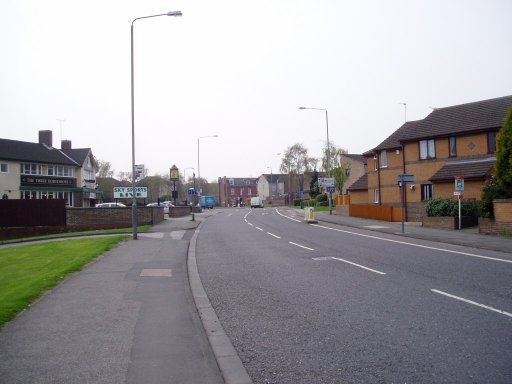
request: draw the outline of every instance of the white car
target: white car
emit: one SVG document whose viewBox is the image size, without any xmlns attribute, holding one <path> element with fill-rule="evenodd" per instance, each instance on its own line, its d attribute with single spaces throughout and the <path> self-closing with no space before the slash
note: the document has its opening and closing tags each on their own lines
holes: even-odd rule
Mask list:
<svg viewBox="0 0 512 384">
<path fill-rule="evenodd" d="M 121 203 L 99 203 L 101 204 L 96 204 L 96 206 L 94 207 L 101 208 L 112 208 L 121 207 L 125 207 L 127 206 Z"/>
<path fill-rule="evenodd" d="M 151 203 L 147 204 L 147 206 L 154 207 L 154 206 L 159 207 L 157 206 L 163 207 L 164 211 L 164 214 L 168 214 L 169 212 L 169 205 L 164 202 L 159 203 L 161 204 L 155 203 Z"/>
</svg>

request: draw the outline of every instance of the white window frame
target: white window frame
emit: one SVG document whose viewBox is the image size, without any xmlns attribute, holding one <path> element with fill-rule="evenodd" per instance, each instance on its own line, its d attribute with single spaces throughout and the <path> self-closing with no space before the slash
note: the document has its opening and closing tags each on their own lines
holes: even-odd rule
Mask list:
<svg viewBox="0 0 512 384">
<path fill-rule="evenodd" d="M 427 140 L 423 140 L 419 141 L 419 156 L 420 160 L 436 159 L 435 143 L 435 139 L 429 139 Z"/>
<path fill-rule="evenodd" d="M 7 163 L 0 163 L 0 173 L 9 173 L 9 164 Z"/>
<path fill-rule="evenodd" d="M 387 159 L 387 151 L 383 150 L 385 151 L 381 151 L 379 155 L 379 167 L 382 168 L 387 168 L 388 164 Z"/>
<path fill-rule="evenodd" d="M 375 189 L 374 192 L 374 203 L 379 203 L 380 201 L 380 191 L 379 189 Z"/>
</svg>

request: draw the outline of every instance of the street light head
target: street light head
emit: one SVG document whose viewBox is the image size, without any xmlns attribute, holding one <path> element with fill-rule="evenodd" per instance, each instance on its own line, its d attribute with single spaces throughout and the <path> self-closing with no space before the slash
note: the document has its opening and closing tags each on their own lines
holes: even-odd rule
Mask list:
<svg viewBox="0 0 512 384">
<path fill-rule="evenodd" d="M 171 16 L 180 17 L 182 16 L 182 12 L 180 11 L 171 11 L 166 14 L 167 16 Z"/>
</svg>

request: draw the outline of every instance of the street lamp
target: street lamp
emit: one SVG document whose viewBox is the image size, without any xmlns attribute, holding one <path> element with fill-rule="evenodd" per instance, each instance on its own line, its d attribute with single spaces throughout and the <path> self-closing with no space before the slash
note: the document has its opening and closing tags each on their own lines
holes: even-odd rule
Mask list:
<svg viewBox="0 0 512 384">
<path fill-rule="evenodd" d="M 327 172 L 329 176 L 330 177 L 331 177 L 331 173 L 330 164 L 331 160 L 330 155 L 330 147 L 329 136 L 328 117 L 328 113 L 327 109 L 323 108 L 322 108 L 321 108 L 299 107 L 299 110 L 316 110 L 325 111 L 326 122 L 327 136 Z M 329 211 L 332 216 L 332 192 L 329 192 Z"/>
<path fill-rule="evenodd" d="M 198 156 L 197 160 L 198 168 L 197 167 L 198 173 L 198 190 L 200 191 L 200 139 L 207 138 L 215 138 L 220 137 L 216 134 L 214 135 L 213 135 L 198 137 L 197 142 L 197 156 Z M 200 197 L 201 193 L 199 193 L 198 197 L 199 195 Z"/>
<path fill-rule="evenodd" d="M 268 166 L 267 169 L 270 169 L 271 172 L 270 177 L 270 185 L 269 194 L 270 200 L 272 203 L 273 195 L 273 176 L 272 167 Z"/>
<path fill-rule="evenodd" d="M 133 28 L 134 22 L 141 19 L 157 17 L 162 16 L 182 16 L 182 11 L 171 11 L 164 14 L 153 15 L 140 17 L 133 19 L 131 26 L 131 111 L 132 133 L 132 216 L 133 238 L 135 241 L 137 238 L 137 209 L 135 187 L 135 176 L 136 172 L 135 165 L 135 135 L 134 112 L 134 53 L 133 32 Z"/>
</svg>

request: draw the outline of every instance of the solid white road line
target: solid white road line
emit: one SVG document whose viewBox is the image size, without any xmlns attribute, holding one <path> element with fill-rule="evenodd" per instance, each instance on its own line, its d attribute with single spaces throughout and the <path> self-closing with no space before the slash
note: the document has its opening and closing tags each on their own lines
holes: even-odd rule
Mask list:
<svg viewBox="0 0 512 384">
<path fill-rule="evenodd" d="M 266 233 L 276 238 L 281 239 L 281 237 L 269 232 Z"/>
<path fill-rule="evenodd" d="M 263 229 L 259 227 L 255 226 L 254 225 L 255 228 L 261 231 L 263 231 Z"/>
<path fill-rule="evenodd" d="M 368 235 L 355 232 L 338 229 L 316 224 L 309 224 L 312 226 L 327 229 L 334 231 L 365 237 L 394 243 L 412 246 L 422 248 L 438 251 L 463 255 L 478 258 L 508 263 L 512 263 L 512 260 L 503 259 L 486 256 L 480 255 L 464 252 L 434 247 L 428 246 L 412 243 L 396 240 L 389 239 L 376 236 Z"/>
<path fill-rule="evenodd" d="M 314 251 L 314 249 L 298 244 L 293 242 L 289 241 L 290 244 L 306 249 L 312 251 Z"/>
<path fill-rule="evenodd" d="M 279 211 L 276 207 L 275 210 L 280 216 L 281 216 L 290 220 L 298 222 L 302 222 L 301 221 L 291 217 L 285 215 L 280 212 Z"/>
<path fill-rule="evenodd" d="M 468 303 L 476 306 L 505 315 L 509 317 L 512 317 L 512 313 L 511 313 L 498 309 L 482 304 L 460 297 L 441 291 L 435 289 L 431 289 L 431 291 L 448 297 Z"/>
<path fill-rule="evenodd" d="M 341 261 L 355 266 L 381 275 L 386 275 L 386 273 L 369 268 L 343 259 L 335 257 L 331 257 L 332 259 Z"/>
</svg>

